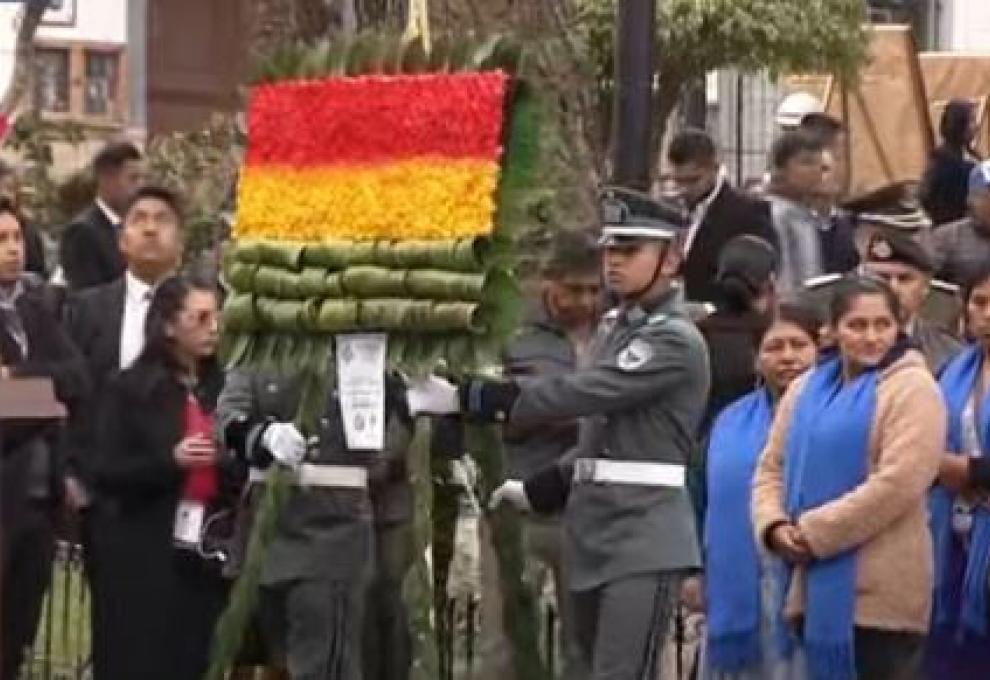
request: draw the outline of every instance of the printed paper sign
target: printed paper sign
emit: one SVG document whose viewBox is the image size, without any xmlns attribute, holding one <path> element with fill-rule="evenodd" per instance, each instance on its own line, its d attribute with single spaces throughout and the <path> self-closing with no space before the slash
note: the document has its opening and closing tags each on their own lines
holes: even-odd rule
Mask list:
<svg viewBox="0 0 990 680">
<path fill-rule="evenodd" d="M 381 333 L 365 334 L 336 335 L 338 385 L 338 395 L 344 422 L 345 436 L 348 448 L 354 450 L 381 450 L 384 446 L 385 391 L 384 376 L 388 335 Z"/>
</svg>

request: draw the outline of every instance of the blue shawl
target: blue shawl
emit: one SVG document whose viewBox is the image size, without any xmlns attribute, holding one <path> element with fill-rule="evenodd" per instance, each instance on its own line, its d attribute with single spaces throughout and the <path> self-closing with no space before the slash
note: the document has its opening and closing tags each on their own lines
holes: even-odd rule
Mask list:
<svg viewBox="0 0 990 680">
<path fill-rule="evenodd" d="M 753 477 L 757 461 L 765 445 L 773 417 L 770 394 L 765 389 L 758 389 L 744 396 L 725 408 L 713 424 L 707 455 L 708 495 L 709 499 L 704 530 L 706 559 L 707 655 L 713 669 L 727 673 L 736 673 L 761 662 L 761 613 L 760 558 L 755 543 L 750 508 Z"/>
<path fill-rule="evenodd" d="M 987 635 L 987 577 L 990 564 L 990 512 L 983 506 L 974 507 L 968 559 L 953 537 L 952 522 L 954 495 L 944 487 L 936 486 L 931 492 L 929 501 L 930 517 L 935 553 L 934 626 L 955 629 L 961 636 L 968 632 L 983 636 Z M 954 453 L 962 453 L 962 414 L 973 392 L 983 365 L 983 348 L 978 344 L 973 344 L 961 352 L 945 367 L 940 378 L 940 384 L 949 415 L 947 450 Z M 978 430 L 981 452 L 985 454 L 990 438 L 990 406 L 985 399 L 979 410 L 980 418 Z M 965 572 L 962 584 L 954 582 L 952 564 L 965 559 Z"/>
<path fill-rule="evenodd" d="M 809 376 L 798 399 L 789 428 L 784 462 L 785 510 L 796 522 L 803 513 L 841 497 L 862 483 L 867 476 L 869 438 L 875 412 L 878 369 L 868 370 L 844 384 L 840 357 L 832 355 L 825 358 Z M 823 680 L 855 679 L 854 636 L 856 552 L 851 550 L 828 559 L 814 560 L 807 566 L 806 604 L 802 639 L 811 677 Z M 785 593 L 790 580 L 791 564 L 782 569 Z"/>
</svg>

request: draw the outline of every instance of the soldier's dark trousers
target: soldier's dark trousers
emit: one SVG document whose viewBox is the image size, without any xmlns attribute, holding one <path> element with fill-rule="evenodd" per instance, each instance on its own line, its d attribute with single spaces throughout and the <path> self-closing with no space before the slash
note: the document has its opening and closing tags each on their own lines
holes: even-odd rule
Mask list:
<svg viewBox="0 0 990 680">
<path fill-rule="evenodd" d="M 365 614 L 363 647 L 364 667 L 364 680 L 408 680 L 411 664 L 411 638 L 406 607 L 402 594 L 403 580 L 413 562 L 413 549 L 411 527 L 407 522 L 375 526 L 375 574 L 368 590 Z"/>
<path fill-rule="evenodd" d="M 575 634 L 586 667 L 586 676 L 591 680 L 657 680 L 660 651 L 663 639 L 671 619 L 681 574 L 673 572 L 657 572 L 630 576 L 615 580 L 597 588 L 585 591 L 572 591 Z"/>
<path fill-rule="evenodd" d="M 292 680 L 362 680 L 361 661 L 361 645 L 364 603 L 367 585 L 366 578 L 354 581 L 319 579 L 301 579 L 275 585 L 261 586 L 260 619 L 266 642 L 274 657 L 283 662 Z"/>
</svg>

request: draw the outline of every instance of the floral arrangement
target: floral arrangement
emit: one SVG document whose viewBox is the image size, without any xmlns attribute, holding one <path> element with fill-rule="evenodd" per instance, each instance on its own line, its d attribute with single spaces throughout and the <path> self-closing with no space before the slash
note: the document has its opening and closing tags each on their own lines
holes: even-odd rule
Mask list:
<svg viewBox="0 0 990 680">
<path fill-rule="evenodd" d="M 455 239 L 492 233 L 508 77 L 503 71 L 468 73 L 369 76 L 268 84 L 255 89 L 249 113 L 250 144 L 240 188 L 236 236 L 241 239 L 262 238 L 283 241 Z"/>
<path fill-rule="evenodd" d="M 230 293 L 224 306 L 224 353 L 229 365 L 304 375 L 299 422 L 304 427 L 319 417 L 328 389 L 334 334 L 357 331 L 388 331 L 389 365 L 408 374 L 421 374 L 441 367 L 456 375 L 491 368 L 515 326 L 520 299 L 512 272 L 514 256 L 513 228 L 525 218 L 527 197 L 533 189 L 538 142 L 538 108 L 525 83 L 515 76 L 521 53 L 511 42 L 497 37 L 483 42 L 463 41 L 425 53 L 419 42 L 399 46 L 374 37 L 338 50 L 288 50 L 263 68 L 264 81 L 253 87 L 248 113 L 248 147 L 239 185 L 235 240 L 224 267 Z M 253 605 L 262 559 L 285 497 L 292 491 L 285 472 L 271 476 L 253 528 L 244 567 L 220 624 L 209 679 L 221 680 L 235 656 Z M 505 517 L 493 521 L 502 569 L 506 607 L 520 680 L 541 677 L 532 594 L 522 580 L 518 519 Z M 425 558 L 417 560 L 406 582 L 416 649 L 415 678 L 439 678 L 432 568 Z M 432 490 L 427 421 L 420 418 L 408 462 L 416 496 L 416 555 L 433 546 Z M 478 425 L 468 431 L 488 485 L 502 480 L 502 462 L 496 439 Z"/>
</svg>

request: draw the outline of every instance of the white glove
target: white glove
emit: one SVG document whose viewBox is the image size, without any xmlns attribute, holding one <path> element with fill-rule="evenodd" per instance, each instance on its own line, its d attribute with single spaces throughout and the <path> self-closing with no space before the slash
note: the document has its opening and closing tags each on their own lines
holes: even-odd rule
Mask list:
<svg viewBox="0 0 990 680">
<path fill-rule="evenodd" d="M 297 467 L 304 459 L 307 449 L 306 441 L 294 424 L 286 422 L 276 422 L 269 425 L 265 430 L 262 436 L 261 443 L 271 454 L 275 460 L 284 465 L 293 468 Z"/>
<path fill-rule="evenodd" d="M 427 414 L 440 415 L 460 413 L 460 407 L 457 386 L 444 379 L 433 374 L 423 379 L 418 379 L 408 383 L 406 390 L 407 402 L 411 415 Z"/>
<path fill-rule="evenodd" d="M 531 506 L 525 491 L 524 484 L 521 480 L 510 479 L 503 482 L 501 486 L 494 490 L 489 501 L 489 509 L 494 510 L 498 508 L 501 504 L 506 503 L 521 511 L 528 512 L 532 510 Z"/>
</svg>

